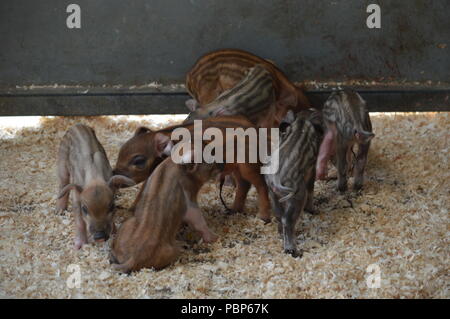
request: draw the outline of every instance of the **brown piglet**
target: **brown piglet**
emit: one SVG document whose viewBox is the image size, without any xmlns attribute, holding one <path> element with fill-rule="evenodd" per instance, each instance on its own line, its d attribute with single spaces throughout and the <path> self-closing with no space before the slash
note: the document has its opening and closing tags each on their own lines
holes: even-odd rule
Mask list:
<svg viewBox="0 0 450 319">
<path fill-rule="evenodd" d="M 137 204 L 134 216 L 124 222 L 120 228 L 113 243 L 110 259 L 115 269 L 127 273 L 145 268 L 161 269 L 172 263 L 177 259 L 180 250 L 175 238 L 182 223 L 185 222 L 201 233 L 205 242 L 214 242 L 218 237 L 209 230 L 201 212 L 196 202 L 197 195 L 203 184 L 221 171 L 223 164 L 208 164 L 204 163 L 196 164 L 175 164 L 171 158 L 166 158 L 154 171 L 145 185 L 141 198 Z"/>
<path fill-rule="evenodd" d="M 170 153 L 169 149 L 172 144 L 171 135 L 174 130 L 180 128 L 184 128 L 188 130 L 193 137 L 195 124 L 182 124 L 173 126 L 157 131 L 153 131 L 145 127 L 138 128 L 134 136 L 130 139 L 121 147 L 114 172 L 131 178 L 137 183 L 144 181 L 151 173 L 162 159 Z M 226 162 L 223 174 L 232 174 L 236 182 L 236 194 L 232 208 L 233 212 L 242 212 L 248 192 L 251 186 L 254 185 L 258 194 L 258 217 L 267 222 L 270 221 L 270 205 L 267 187 L 263 175 L 260 174 L 261 162 L 251 163 L 248 162 L 240 163 L 235 160 L 233 163 Z M 240 129 L 245 130 L 252 129 L 256 129 L 255 125 L 243 116 L 221 116 L 202 120 L 202 135 L 208 128 L 212 128 L 220 130 L 224 139 L 226 139 L 227 129 Z M 246 138 L 245 143 L 241 147 L 245 148 L 246 153 L 249 154 L 250 144 Z M 221 140 L 220 144 L 224 146 L 223 153 L 225 159 L 227 152 L 226 145 L 226 140 Z M 235 143 L 234 154 L 237 154 L 237 148 L 239 143 Z M 139 194 L 135 204 L 139 200 L 140 194 Z"/>
</svg>

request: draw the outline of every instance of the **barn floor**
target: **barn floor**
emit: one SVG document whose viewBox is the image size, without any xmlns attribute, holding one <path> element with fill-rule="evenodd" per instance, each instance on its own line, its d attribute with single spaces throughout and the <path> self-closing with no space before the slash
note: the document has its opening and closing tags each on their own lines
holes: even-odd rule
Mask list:
<svg viewBox="0 0 450 319">
<path fill-rule="evenodd" d="M 4 118 L 0 124 L 0 296 L 6 298 L 383 298 L 450 298 L 449 245 L 450 172 L 449 167 L 450 113 L 424 113 L 420 114 L 372 114 L 375 136 L 370 152 L 365 189 L 360 197 L 354 194 L 340 195 L 334 190 L 335 181 L 316 183 L 316 205 L 319 215 L 304 214 L 297 227 L 298 247 L 305 251 L 301 260 L 283 254 L 275 222 L 265 225 L 255 217 L 256 197 L 253 188 L 248 200 L 246 214 L 225 215 L 218 199 L 216 186 L 210 183 L 203 188 L 200 203 L 210 227 L 221 237 L 215 244 L 198 243 L 196 234 L 185 228 L 180 235 L 185 249 L 175 264 L 162 271 L 144 270 L 129 276 L 113 272 L 108 261 L 109 244 L 86 245 L 81 251 L 73 251 L 73 220 L 70 211 L 58 216 L 54 212 L 56 193 L 55 159 L 58 144 L 66 129 L 79 121 L 94 127 L 111 160 L 115 164 L 118 149 L 139 124 L 160 127 L 184 117 L 169 116 L 78 118 L 43 118 L 37 126 L 12 127 Z M 139 189 L 135 187 L 120 191 L 116 223 L 120 224 L 131 213 L 127 210 Z M 369 288 L 366 281 L 371 274 L 366 270 L 370 264 L 380 271 L 380 288 Z M 67 282 L 72 274 L 70 265 L 79 265 L 81 283 L 79 287 L 69 288 Z M 232 189 L 227 188 L 227 201 L 232 202 Z"/>
</svg>

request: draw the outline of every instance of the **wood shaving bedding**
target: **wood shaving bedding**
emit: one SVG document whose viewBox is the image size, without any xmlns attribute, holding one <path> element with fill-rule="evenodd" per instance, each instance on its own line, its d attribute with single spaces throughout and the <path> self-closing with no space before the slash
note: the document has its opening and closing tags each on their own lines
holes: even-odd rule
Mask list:
<svg viewBox="0 0 450 319">
<path fill-rule="evenodd" d="M 294 258 L 282 252 L 282 242 L 277 233 L 276 221 L 266 225 L 256 217 L 256 193 L 252 188 L 247 202 L 245 214 L 226 215 L 219 201 L 217 186 L 211 182 L 202 189 L 199 202 L 210 227 L 221 237 L 214 245 L 198 242 L 199 236 L 186 227 L 179 233 L 184 249 L 177 263 L 161 271 L 146 269 L 128 276 L 114 272 L 108 262 L 109 243 L 87 245 L 80 251 L 73 251 L 74 222 L 71 209 L 60 215 L 54 213 L 57 185 L 55 160 L 59 143 L 66 130 L 77 122 L 93 126 L 113 165 L 120 145 L 141 125 L 158 128 L 181 121 L 182 117 L 171 116 L 159 117 L 111 117 L 43 118 L 39 127 L 12 128 L 3 123 L 0 130 L 0 297 L 13 298 L 449 298 L 449 226 L 450 188 L 449 151 L 450 113 L 399 113 L 395 114 L 373 114 L 372 120 L 376 136 L 370 149 L 365 188 L 361 196 L 351 193 L 340 195 L 334 190 L 335 180 L 316 183 L 315 203 L 319 213 L 315 215 L 303 214 L 297 227 L 297 247 L 304 250 L 303 258 Z M 128 210 L 137 194 L 138 186 L 120 191 L 117 202 L 116 225 L 132 214 Z M 369 264 L 380 269 L 380 288 L 368 288 Z M 80 271 L 80 285 L 73 287 L 73 268 Z M 225 198 L 229 204 L 233 200 L 233 189 L 225 186 Z"/>
</svg>

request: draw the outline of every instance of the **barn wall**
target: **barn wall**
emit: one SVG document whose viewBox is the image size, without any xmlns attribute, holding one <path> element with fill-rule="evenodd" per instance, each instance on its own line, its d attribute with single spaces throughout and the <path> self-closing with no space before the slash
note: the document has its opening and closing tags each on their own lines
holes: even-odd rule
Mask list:
<svg viewBox="0 0 450 319">
<path fill-rule="evenodd" d="M 440 110 L 449 109 L 450 55 L 450 7 L 447 0 L 391 0 L 379 1 L 382 9 L 382 29 L 370 29 L 366 28 L 366 6 L 375 1 L 259 0 L 238 0 L 228 1 L 206 0 L 131 0 L 76 0 L 72 1 L 50 0 L 33 1 L 21 0 L 1 0 L 0 5 L 0 115 L 27 114 L 76 114 L 175 113 L 184 111 L 183 102 L 186 97 L 182 87 L 174 88 L 170 85 L 183 83 L 185 74 L 200 55 L 221 48 L 239 48 L 247 50 L 274 61 L 294 81 L 315 80 L 323 82 L 357 80 L 374 81 L 378 84 L 370 89 L 370 98 L 379 101 L 373 108 L 393 110 L 404 109 L 411 106 L 401 105 L 402 97 L 413 102 L 412 110 L 429 108 L 433 105 Z M 67 29 L 66 24 L 66 6 L 76 2 L 81 8 L 81 29 Z M 329 92 L 329 87 L 310 92 L 323 99 Z M 405 82 L 411 83 L 420 82 L 417 88 L 403 87 Z M 154 82 L 162 84 L 158 89 L 148 84 Z M 391 84 L 387 90 L 379 84 Z M 412 96 L 400 91 L 414 92 Z M 375 99 L 373 90 L 380 94 Z"/>
</svg>

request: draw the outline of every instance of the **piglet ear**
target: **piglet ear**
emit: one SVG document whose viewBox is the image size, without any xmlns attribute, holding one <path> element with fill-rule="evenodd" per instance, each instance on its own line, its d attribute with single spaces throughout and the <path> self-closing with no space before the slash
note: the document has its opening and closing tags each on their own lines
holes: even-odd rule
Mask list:
<svg viewBox="0 0 450 319">
<path fill-rule="evenodd" d="M 188 109 L 192 112 L 193 112 L 199 107 L 199 103 L 194 99 L 189 99 L 185 101 L 185 104 Z"/>
<path fill-rule="evenodd" d="M 159 158 L 160 157 L 165 156 L 169 156 L 171 155 L 171 151 L 173 147 L 173 143 L 169 137 L 164 134 L 160 133 L 156 133 L 154 138 L 155 150 Z"/>
<path fill-rule="evenodd" d="M 136 184 L 133 180 L 125 176 L 121 175 L 113 175 L 108 182 L 108 186 L 114 191 L 118 189 L 119 188 L 121 188 L 133 186 Z"/>
<path fill-rule="evenodd" d="M 137 128 L 134 134 L 134 136 L 136 136 L 149 132 L 151 132 L 151 129 L 143 126 Z"/>
<path fill-rule="evenodd" d="M 66 195 L 67 193 L 68 192 L 72 190 L 76 191 L 77 193 L 81 193 L 82 191 L 82 187 L 78 185 L 74 184 L 68 184 L 61 190 L 58 196 L 58 200 L 59 199 Z"/>
<path fill-rule="evenodd" d="M 291 110 L 289 110 L 286 114 L 282 121 L 283 122 L 290 124 L 292 124 L 295 120 L 295 115 L 293 111 Z"/>
<path fill-rule="evenodd" d="M 376 135 L 371 132 L 370 132 L 362 130 L 355 130 L 355 136 L 358 141 L 362 143 L 367 143 L 372 140 L 375 136 Z"/>
</svg>

